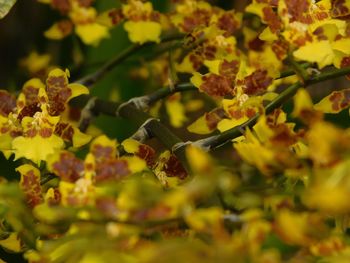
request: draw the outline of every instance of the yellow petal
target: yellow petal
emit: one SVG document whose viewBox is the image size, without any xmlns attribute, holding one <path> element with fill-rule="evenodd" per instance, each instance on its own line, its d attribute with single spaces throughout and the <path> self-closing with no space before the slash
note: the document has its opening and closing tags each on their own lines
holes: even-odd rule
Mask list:
<svg viewBox="0 0 350 263">
<path fill-rule="evenodd" d="M 320 69 L 328 65 L 332 64 L 334 57 L 334 53 L 332 49 L 332 47 L 328 40 L 323 40 L 323 41 L 308 43 L 297 50 L 293 52 L 293 54 L 296 59 L 310 62 L 314 62 L 317 63 Z"/>
<path fill-rule="evenodd" d="M 185 108 L 183 104 L 181 103 L 180 99 L 174 98 L 176 99 L 170 98 L 165 102 L 165 104 L 166 110 L 169 117 L 170 123 L 173 127 L 178 128 L 183 126 L 184 122 L 186 122 L 187 118 L 185 114 Z M 177 95 L 176 93 L 175 97 Z"/>
<path fill-rule="evenodd" d="M 27 138 L 22 136 L 18 137 L 13 140 L 12 145 L 17 160 L 22 157 L 23 157 L 33 161 L 33 162 L 38 163 L 43 160 L 45 161 L 49 155 L 54 153 L 59 149 L 63 148 L 64 144 L 63 140 L 59 137 L 55 135 L 51 135 L 50 137 L 46 138 L 42 137 L 38 135 L 31 138 Z"/>
<path fill-rule="evenodd" d="M 30 87 L 34 87 L 36 89 L 40 90 L 40 89 L 44 90 L 45 88 L 45 84 L 38 78 L 33 78 L 29 80 L 24 83 L 23 88 Z"/>
<path fill-rule="evenodd" d="M 132 156 L 130 157 L 122 157 L 121 160 L 126 160 L 128 163 L 128 168 L 131 172 L 132 173 L 136 173 L 140 172 L 145 169 L 147 168 L 146 161 L 136 156 Z"/>
<path fill-rule="evenodd" d="M 199 63 L 201 62 L 201 58 L 190 53 L 189 55 L 185 56 L 185 58 L 180 62 L 182 63 L 176 64 L 176 71 L 184 73 L 194 73 L 196 70 L 195 66 L 191 59 L 191 55 L 192 56 L 198 59 L 197 63 Z"/>
<path fill-rule="evenodd" d="M 309 29 L 312 33 L 313 32 L 319 28 L 321 28 L 328 39 L 332 40 L 335 36 L 339 34 L 343 36 L 345 35 L 346 28 L 347 22 L 339 19 L 322 19 L 324 20 L 319 20 L 310 25 Z"/>
<path fill-rule="evenodd" d="M 91 140 L 92 136 L 81 132 L 78 128 L 74 127 L 73 128 L 74 131 L 72 139 L 73 147 L 78 148 L 86 144 Z"/>
<path fill-rule="evenodd" d="M 332 48 L 338 51 L 340 51 L 348 55 L 350 54 L 350 39 L 348 38 L 342 38 L 342 39 L 334 41 L 332 44 Z"/>
<path fill-rule="evenodd" d="M 252 3 L 247 6 L 246 5 L 245 11 L 250 13 L 255 14 L 261 18 L 263 17 L 263 8 L 267 6 L 267 4 L 265 3 L 260 3 L 254 2 Z"/>
<path fill-rule="evenodd" d="M 40 172 L 37 168 L 33 166 L 28 164 L 24 164 L 17 168 L 16 171 L 18 171 L 21 175 L 20 183 L 20 187 L 24 194 L 25 194 L 25 198 L 28 205 L 32 208 L 33 208 L 43 202 L 42 190 L 40 182 Z"/>
<path fill-rule="evenodd" d="M 209 72 L 219 75 L 221 73 L 219 72 L 221 60 L 207 60 L 204 62 L 205 66 L 207 66 L 209 70 Z"/>
<path fill-rule="evenodd" d="M 350 105 L 350 89 L 343 89 L 345 90 L 331 92 L 332 93 L 324 98 L 314 106 L 315 109 L 321 111 L 325 113 L 337 113 L 349 107 Z"/>
<path fill-rule="evenodd" d="M 350 210 L 350 204 L 346 201 L 349 194 L 349 190 L 341 186 L 337 186 L 333 187 L 325 184 L 320 184 L 322 185 L 318 185 L 310 187 L 303 197 L 303 201 L 309 208 L 315 209 L 315 208 L 328 213 L 337 214 L 348 213 Z"/>
<path fill-rule="evenodd" d="M 53 78 L 62 77 L 64 78 L 64 83 L 62 84 L 68 84 L 69 71 L 63 71 L 63 70 L 59 68 L 54 68 L 56 69 L 51 70 L 48 75 L 47 79 L 47 83 L 50 79 L 50 78 L 55 77 Z"/>
<path fill-rule="evenodd" d="M 127 139 L 122 142 L 122 146 L 123 146 L 125 151 L 129 153 L 136 153 L 139 149 L 140 143 L 137 141 L 133 139 L 129 139 L 131 138 Z"/>
<path fill-rule="evenodd" d="M 98 15 L 96 18 L 96 22 L 104 26 L 106 26 L 110 28 L 119 24 L 123 19 L 124 18 L 122 13 L 120 9 L 112 8 L 114 9 L 110 9 L 99 14 Z"/>
<path fill-rule="evenodd" d="M 26 58 L 21 60 L 21 65 L 27 68 L 30 73 L 35 73 L 48 67 L 51 59 L 51 56 L 47 54 L 39 55 L 37 52 L 33 51 L 26 57 Z"/>
<path fill-rule="evenodd" d="M 142 44 L 146 42 L 155 42 L 160 43 L 161 26 L 159 23 L 151 21 L 136 21 L 138 22 L 131 21 L 127 21 L 124 25 L 125 30 L 128 32 L 129 38 L 133 43 L 137 43 Z"/>
<path fill-rule="evenodd" d="M 260 117 L 259 118 L 258 122 L 254 125 L 253 129 L 255 132 L 258 138 L 261 142 L 265 142 L 269 139 L 274 135 L 274 133 L 271 128 L 267 125 L 267 121 L 265 116 L 264 115 Z"/>
<path fill-rule="evenodd" d="M 71 89 L 72 93 L 72 94 L 69 99 L 76 97 L 83 94 L 89 94 L 89 89 L 83 85 L 76 83 L 73 83 L 68 85 L 68 87 Z"/>
<path fill-rule="evenodd" d="M 306 213 L 295 213 L 290 211 L 286 209 L 284 209 L 278 213 L 276 217 L 276 231 L 279 235 L 280 238 L 288 244 L 299 245 L 307 245 L 313 242 L 312 237 L 310 235 L 310 222 L 313 222 L 309 219 L 310 215 Z M 290 230 L 293 229 L 293 231 Z"/>
<path fill-rule="evenodd" d="M 44 32 L 44 36 L 47 38 L 55 40 L 59 40 L 62 39 L 71 33 L 73 26 L 70 21 L 61 21 L 52 25 L 48 30 Z"/>
<path fill-rule="evenodd" d="M 90 146 L 90 153 L 92 153 L 96 159 L 114 158 L 115 157 L 117 153 L 117 148 L 116 150 L 117 145 L 117 141 L 109 139 L 106 135 L 101 135 L 93 140 Z"/>
<path fill-rule="evenodd" d="M 85 24 L 77 25 L 75 28 L 76 33 L 82 40 L 85 44 L 90 45 L 97 46 L 100 42 L 102 39 L 110 37 L 109 36 L 109 32 L 107 27 L 99 24 L 97 23 L 91 23 L 89 24 Z"/>
<path fill-rule="evenodd" d="M 271 32 L 270 27 L 266 27 L 263 31 L 259 36 L 259 40 L 260 39 L 264 41 L 271 41 L 271 42 L 275 40 L 278 40 L 278 36 L 275 34 Z"/>
<path fill-rule="evenodd" d="M 294 109 L 292 115 L 295 116 L 300 116 L 300 115 L 303 110 L 307 110 L 312 109 L 313 105 L 311 98 L 308 92 L 304 89 L 299 89 L 296 94 L 294 98 Z"/>
<path fill-rule="evenodd" d="M 21 242 L 19 238 L 18 237 L 17 233 L 11 233 L 9 237 L 3 240 L 0 240 L 0 246 L 13 252 L 17 252 L 17 253 L 21 251 Z"/>
<path fill-rule="evenodd" d="M 202 76 L 200 73 L 197 72 L 196 71 L 190 79 L 190 81 L 195 87 L 199 88 L 202 84 L 203 83 Z"/>
<path fill-rule="evenodd" d="M 208 127 L 206 117 L 205 115 L 197 119 L 197 120 L 187 127 L 187 130 L 190 132 L 198 134 L 208 134 L 212 132 L 212 130 Z"/>
<path fill-rule="evenodd" d="M 11 150 L 11 145 L 13 138 L 8 134 L 2 134 L 4 135 L 0 135 L 0 150 L 2 151 Z"/>
<path fill-rule="evenodd" d="M 206 172 L 211 169 L 209 168 L 212 166 L 211 159 L 208 153 L 205 152 L 201 149 L 197 147 L 193 146 L 189 145 L 191 146 L 186 147 L 186 156 L 190 165 L 191 169 L 195 172 Z"/>
<path fill-rule="evenodd" d="M 238 126 L 249 120 L 249 118 L 245 116 L 241 117 L 243 118 L 237 119 L 224 119 L 219 122 L 217 128 L 220 132 L 223 132 L 230 129 Z"/>
<path fill-rule="evenodd" d="M 268 175 L 270 173 L 270 169 L 276 164 L 275 155 L 272 150 L 268 148 L 263 146 L 249 129 L 245 132 L 246 141 L 240 141 L 234 143 L 234 147 L 242 158 L 242 159 L 251 164 L 256 166 L 263 173 Z"/>
</svg>

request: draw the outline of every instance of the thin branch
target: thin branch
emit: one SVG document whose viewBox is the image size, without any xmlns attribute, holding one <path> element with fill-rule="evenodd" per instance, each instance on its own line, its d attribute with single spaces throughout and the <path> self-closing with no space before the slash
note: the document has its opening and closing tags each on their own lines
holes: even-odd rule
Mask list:
<svg viewBox="0 0 350 263">
<path fill-rule="evenodd" d="M 279 77 L 275 79 L 280 79 L 295 75 L 295 70 L 293 69 L 289 69 L 291 70 L 288 70 L 281 72 Z M 304 69 L 305 70 L 313 65 L 309 63 L 301 63 L 303 64 L 298 64 L 298 67 L 300 67 Z"/>
<path fill-rule="evenodd" d="M 148 95 L 132 98 L 128 103 L 132 101 L 137 104 L 142 105 L 142 110 L 146 110 L 152 105 L 156 102 L 166 97 L 178 92 L 195 91 L 199 89 L 190 83 L 184 83 L 176 85 L 174 89 L 169 88 L 171 87 L 166 87 L 159 89 L 152 93 Z M 116 112 L 118 108 L 121 104 L 116 102 L 108 101 L 101 99 L 97 98 L 94 102 L 94 106 L 91 110 L 97 113 L 100 113 L 111 116 L 116 116 Z M 92 97 L 89 95 L 82 95 L 75 98 L 69 103 L 74 107 L 83 108 Z"/>
<path fill-rule="evenodd" d="M 104 114 L 110 116 L 116 116 L 116 112 L 118 108 L 120 105 L 120 103 L 111 101 L 109 101 L 97 98 L 95 101 L 94 106 L 92 110 L 97 113 Z M 74 98 L 70 101 L 70 105 L 77 108 L 84 108 L 84 107 L 91 98 L 91 96 L 89 95 L 82 95 L 75 98 Z"/>
<path fill-rule="evenodd" d="M 165 87 L 154 92 L 147 96 L 137 97 L 123 104 L 118 103 L 95 98 L 92 107 L 88 107 L 90 112 L 101 113 L 112 116 L 118 116 L 131 121 L 146 131 L 148 137 L 157 137 L 165 147 L 174 153 L 179 159 L 184 166 L 184 168 L 188 170 L 187 162 L 185 156 L 184 148 L 174 149 L 174 146 L 182 143 L 182 140 L 175 135 L 157 119 L 153 118 L 143 111 L 157 101 L 177 92 L 197 90 L 197 88 L 190 83 L 176 85 L 172 90 L 170 87 Z M 92 98 L 88 95 L 83 95 L 72 100 L 71 105 L 80 107 L 84 107 Z M 124 150 L 120 147 L 119 154 L 124 154 Z"/>
<path fill-rule="evenodd" d="M 186 171 L 190 170 L 188 165 L 186 156 L 184 148 L 173 150 L 175 145 L 183 143 L 181 139 L 178 137 L 170 130 L 165 126 L 157 119 L 153 118 L 146 113 L 140 110 L 135 104 L 131 103 L 126 103 L 121 105 L 120 105 L 116 113 L 118 117 L 119 116 L 125 119 L 131 120 L 134 123 L 145 128 L 150 136 L 155 137 L 169 150 L 177 157 L 182 164 Z"/>
<path fill-rule="evenodd" d="M 162 88 L 157 90 L 154 92 L 148 95 L 145 95 L 148 97 L 150 106 L 156 102 L 175 93 L 180 92 L 192 91 L 196 91 L 199 89 L 196 87 L 191 83 L 181 83 L 183 84 L 178 84 L 172 89 L 169 87 Z"/>
<path fill-rule="evenodd" d="M 179 81 L 179 79 L 176 71 L 175 64 L 174 55 L 172 51 L 171 50 L 167 53 L 169 53 L 168 57 L 169 71 L 169 87 L 170 89 L 174 89 L 176 85 Z"/>
<path fill-rule="evenodd" d="M 148 42 L 142 45 L 138 44 L 133 44 L 119 54 L 115 57 L 108 61 L 100 68 L 96 71 L 74 82 L 76 82 L 82 84 L 89 87 L 93 85 L 98 81 L 101 79 L 110 71 L 115 67 L 123 62 L 129 57 L 138 51 L 148 46 L 154 45 L 154 43 Z M 175 35 L 171 35 L 163 37 L 161 41 L 162 43 L 167 42 L 174 40 L 182 39 L 185 36 L 182 34 L 173 34 Z"/>
<path fill-rule="evenodd" d="M 97 99 L 97 97 L 92 97 L 86 104 L 84 108 L 82 109 L 78 127 L 80 131 L 85 132 L 92 121 L 95 116 L 96 118 L 96 114 L 94 111 L 95 106 L 95 102 Z"/>
<path fill-rule="evenodd" d="M 193 91 L 199 90 L 191 83 L 182 83 L 177 85 L 173 88 L 169 87 L 165 87 L 157 90 L 152 93 L 147 95 L 134 98 L 134 100 L 141 100 L 148 105 L 145 109 L 150 106 L 156 102 L 166 97 L 178 92 Z M 98 112 L 108 115 L 115 116 L 116 109 L 120 106 L 120 104 L 108 101 L 98 99 L 95 101 L 95 105 L 94 109 Z M 84 107 L 91 97 L 92 96 L 86 95 L 82 95 L 77 98 L 73 99 L 71 104 L 78 107 Z M 294 70 L 286 70 L 279 75 L 281 76 L 276 79 L 286 78 L 295 74 Z M 306 68 L 310 67 L 310 63 L 304 63 L 299 66 Z"/>
<path fill-rule="evenodd" d="M 299 88 L 305 85 L 312 85 L 323 81 L 332 79 L 344 76 L 350 73 L 350 67 L 339 69 L 335 69 L 316 75 L 312 77 L 308 80 L 306 80 L 305 84 L 298 82 L 293 84 L 286 89 L 275 99 L 268 104 L 265 108 L 266 114 L 270 113 L 275 109 L 283 105 L 283 103 L 293 97 Z M 193 142 L 193 144 L 206 150 L 211 150 L 219 147 L 242 135 L 242 131 L 249 127 L 251 127 L 255 124 L 258 119 L 260 115 L 258 114 L 246 122 L 241 125 L 228 130 L 218 135 L 216 135 L 203 139 Z"/>
<path fill-rule="evenodd" d="M 40 184 L 43 185 L 52 180 L 58 177 L 53 173 L 43 173 L 41 176 Z"/>
<path fill-rule="evenodd" d="M 186 83 L 184 84 L 176 85 L 175 90 L 168 87 L 160 89 L 153 93 L 146 96 L 139 97 L 132 100 L 133 103 L 124 103 L 123 105 L 116 103 L 99 99 L 96 99 L 95 104 L 94 111 L 113 116 L 119 116 L 132 121 L 140 126 L 149 121 L 147 128 L 150 130 L 151 134 L 159 139 L 168 149 L 173 150 L 183 163 L 186 163 L 184 151 L 187 144 L 183 143 L 177 136 L 173 135 L 171 131 L 160 123 L 159 120 L 153 119 L 147 114 L 143 112 L 144 108 L 139 109 L 135 106 L 135 102 L 139 99 L 143 101 L 147 106 L 159 100 L 176 92 L 178 92 L 197 89 L 192 84 Z M 307 80 L 305 84 L 301 83 L 300 81 L 290 86 L 285 90 L 274 100 L 266 106 L 265 111 L 267 114 L 271 112 L 275 109 L 281 106 L 284 102 L 293 97 L 297 90 L 304 85 L 310 85 L 349 74 L 350 72 L 350 67 L 339 69 L 334 69 L 314 76 Z M 243 124 L 234 128 L 228 130 L 218 135 L 211 136 L 191 143 L 207 150 L 211 150 L 220 147 L 233 139 L 241 136 L 243 131 L 248 127 L 252 127 L 256 122 L 259 117 L 259 113 Z M 76 105 L 85 105 L 90 97 L 85 95 L 73 100 Z M 176 144 L 177 148 L 173 148 Z M 291 75 L 295 73 L 290 73 Z"/>
<path fill-rule="evenodd" d="M 143 143 L 149 139 L 151 139 L 153 137 L 147 129 L 145 124 L 140 127 L 139 128 L 130 138 L 135 140 L 141 143 Z"/>
<path fill-rule="evenodd" d="M 295 61 L 292 55 L 293 54 L 288 54 L 288 60 L 293 70 L 296 74 L 301 82 L 304 83 L 310 78 L 310 74 L 307 72 L 306 68 L 305 68 L 300 64 Z"/>
<path fill-rule="evenodd" d="M 148 104 L 148 107 L 155 103 L 156 102 L 175 93 L 179 92 L 194 91 L 198 90 L 197 86 L 196 88 L 192 83 L 183 83 L 175 85 L 173 89 L 170 86 L 159 89 L 150 94 L 143 96 L 137 98 L 142 98 L 142 100 Z M 295 75 L 295 72 L 292 70 L 283 71 L 277 79 L 285 78 L 291 76 Z M 299 66 L 305 69 L 311 66 L 311 64 L 309 63 L 304 63 Z M 147 109 L 146 107 L 145 110 Z"/>
</svg>

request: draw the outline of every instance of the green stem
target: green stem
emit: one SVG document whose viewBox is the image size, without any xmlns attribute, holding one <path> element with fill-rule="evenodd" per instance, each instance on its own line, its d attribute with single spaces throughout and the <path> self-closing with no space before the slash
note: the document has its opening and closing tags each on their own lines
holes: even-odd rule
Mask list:
<svg viewBox="0 0 350 263">
<path fill-rule="evenodd" d="M 304 85 L 310 85 L 349 74 L 350 72 L 350 67 L 339 69 L 334 69 L 314 76 L 308 80 L 307 79 L 305 84 L 298 82 L 290 86 L 285 90 L 274 100 L 266 106 L 265 111 L 267 114 L 271 112 L 275 109 L 281 106 L 284 102 L 293 97 L 297 90 Z M 243 124 L 234 128 L 228 130 L 218 135 L 215 135 L 192 143 L 208 150 L 214 149 L 241 135 L 243 130 L 248 127 L 252 127 L 256 122 L 260 115 L 257 115 L 252 118 Z M 176 86 L 174 90 L 168 87 L 160 89 L 153 93 L 141 98 L 146 99 L 148 106 L 157 101 L 176 92 L 181 92 L 191 90 L 197 90 L 191 83 L 185 83 Z M 171 133 L 168 129 L 165 133 L 155 131 L 158 129 L 165 131 L 159 127 L 164 127 L 158 120 L 150 122 L 152 127 L 152 134 L 158 137 L 159 135 L 166 148 L 171 149 L 175 144 L 183 142 L 179 138 L 168 135 Z M 94 110 L 99 113 L 115 116 L 120 104 L 99 99 L 96 99 Z M 141 125 L 150 118 L 147 114 L 141 111 L 127 110 L 129 107 L 125 106 L 123 111 L 119 112 L 121 117 L 134 121 L 136 124 Z M 81 107 L 83 105 L 89 100 L 89 96 L 84 95 L 73 100 L 73 104 Z M 181 155 L 184 155 L 184 145 L 175 150 Z M 284 73 L 284 76 L 293 75 L 293 71 L 288 73 Z"/>
<path fill-rule="evenodd" d="M 195 91 L 199 89 L 196 87 L 191 83 L 183 83 L 181 84 L 175 85 L 175 88 L 173 89 L 169 88 L 171 87 L 166 87 L 156 90 L 155 92 L 148 95 L 145 96 L 149 99 L 149 104 L 151 105 L 160 100 L 175 93 L 180 92 L 191 91 Z"/>
<path fill-rule="evenodd" d="M 293 69 L 289 69 L 291 70 L 288 70 L 281 72 L 280 76 L 277 78 L 275 79 L 280 79 L 295 75 L 295 70 Z M 301 63 L 303 64 L 298 64 L 298 67 L 303 69 L 304 70 L 310 67 L 311 66 L 313 65 L 309 63 Z"/>
<path fill-rule="evenodd" d="M 303 83 L 309 79 L 310 77 L 311 76 L 307 73 L 306 68 L 302 67 L 301 64 L 297 63 L 294 59 L 292 54 L 288 54 L 288 60 L 292 67 L 292 68 L 296 74 L 299 78 L 299 80 Z"/>
<path fill-rule="evenodd" d="M 339 69 L 334 69 L 327 72 L 322 73 L 311 78 L 305 81 L 305 84 L 302 84 L 299 80 L 299 82 L 293 84 L 286 89 L 275 99 L 268 104 L 265 108 L 266 114 L 270 113 L 275 109 L 283 105 L 283 103 L 293 97 L 299 88 L 305 85 L 312 85 L 321 82 L 339 77 L 344 76 L 350 73 L 350 67 Z M 241 125 L 228 130 L 218 135 L 216 135 L 200 140 L 199 140 L 192 143 L 208 150 L 214 149 L 219 147 L 242 135 L 242 131 L 249 127 L 251 127 L 255 124 L 258 119 L 260 115 L 258 114 L 246 122 Z"/>
</svg>

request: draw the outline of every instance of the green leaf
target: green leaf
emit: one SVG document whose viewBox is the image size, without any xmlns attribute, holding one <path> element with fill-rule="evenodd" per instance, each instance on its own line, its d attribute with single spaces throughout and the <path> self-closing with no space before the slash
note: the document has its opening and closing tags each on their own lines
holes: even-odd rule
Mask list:
<svg viewBox="0 0 350 263">
<path fill-rule="evenodd" d="M 1 19 L 6 16 L 12 7 L 16 2 L 16 0 L 0 0 L 0 19 Z"/>
</svg>

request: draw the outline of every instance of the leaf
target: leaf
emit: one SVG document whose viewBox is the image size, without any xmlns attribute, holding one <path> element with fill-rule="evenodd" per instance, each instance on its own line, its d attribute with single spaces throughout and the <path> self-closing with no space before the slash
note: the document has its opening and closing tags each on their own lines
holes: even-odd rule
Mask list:
<svg viewBox="0 0 350 263">
<path fill-rule="evenodd" d="M 16 2 L 16 0 L 0 0 L 0 19 L 4 18 L 8 13 L 12 7 Z"/>
</svg>

